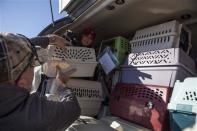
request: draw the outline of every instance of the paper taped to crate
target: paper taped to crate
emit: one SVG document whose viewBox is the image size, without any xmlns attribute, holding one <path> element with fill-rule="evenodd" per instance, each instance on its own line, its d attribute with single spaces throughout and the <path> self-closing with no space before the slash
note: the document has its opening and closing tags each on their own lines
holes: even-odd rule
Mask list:
<svg viewBox="0 0 197 131">
<path fill-rule="evenodd" d="M 114 55 L 109 47 L 108 47 L 106 48 L 105 48 L 103 52 L 101 54 L 98 59 L 99 59 L 99 63 L 100 63 L 105 73 L 108 74 L 114 69 L 116 68 L 119 63 L 118 62 L 118 61 Z"/>
</svg>

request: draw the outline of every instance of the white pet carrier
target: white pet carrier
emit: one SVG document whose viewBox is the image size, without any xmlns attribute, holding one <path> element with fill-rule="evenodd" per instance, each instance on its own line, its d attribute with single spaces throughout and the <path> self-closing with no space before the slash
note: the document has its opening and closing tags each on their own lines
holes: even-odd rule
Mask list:
<svg viewBox="0 0 197 131">
<path fill-rule="evenodd" d="M 169 48 L 171 49 L 166 49 L 151 51 L 144 52 L 138 53 L 131 53 L 129 56 L 129 60 L 128 58 L 129 63 L 128 64 L 132 66 L 138 67 L 163 66 L 181 66 L 185 67 L 193 72 L 195 72 L 195 65 L 194 60 L 187 55 L 182 49 L 178 48 Z"/>
<path fill-rule="evenodd" d="M 92 77 L 94 74 L 95 69 L 97 65 L 96 59 L 95 50 L 91 48 L 81 47 L 69 47 L 63 48 L 51 45 L 48 48 L 48 56 L 49 54 L 48 60 L 51 61 L 51 60 L 64 61 L 69 64 L 72 68 L 76 68 L 78 70 L 70 76 L 74 77 Z"/>
<path fill-rule="evenodd" d="M 72 79 L 68 81 L 67 86 L 67 87 L 72 88 L 75 93 L 75 94 L 77 97 L 79 104 L 81 108 L 81 115 L 89 116 L 93 116 L 97 115 L 100 109 L 102 100 L 103 100 L 103 97 L 101 83 L 94 81 L 83 80 L 77 79 Z"/>
<path fill-rule="evenodd" d="M 161 67 L 157 66 L 153 67 L 136 67 L 126 66 L 128 67 L 124 67 L 121 69 L 121 73 L 120 82 L 132 84 L 139 84 L 154 85 L 163 86 L 174 87 L 174 84 L 176 80 L 178 80 L 183 81 L 185 78 L 190 77 L 196 76 L 197 75 L 191 72 L 187 69 L 180 66 L 165 66 Z"/>
<path fill-rule="evenodd" d="M 168 105 L 168 109 L 173 110 L 177 110 L 185 112 L 195 113 L 196 115 L 197 111 L 197 77 L 192 78 L 191 76 L 191 78 L 187 78 L 183 81 L 185 82 L 176 81 L 171 98 L 170 103 Z"/>
<path fill-rule="evenodd" d="M 175 21 L 172 21 L 161 24 L 143 29 L 137 31 L 134 36 L 132 40 L 130 41 L 132 52 L 141 52 L 155 50 L 171 48 L 182 48 L 185 52 L 189 53 L 189 51 L 191 47 L 191 32 L 184 26 L 177 21 L 173 20 Z"/>
</svg>

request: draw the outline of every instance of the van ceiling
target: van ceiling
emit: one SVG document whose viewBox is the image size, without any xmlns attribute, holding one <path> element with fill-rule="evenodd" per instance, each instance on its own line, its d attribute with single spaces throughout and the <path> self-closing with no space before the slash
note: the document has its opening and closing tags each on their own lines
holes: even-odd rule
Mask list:
<svg viewBox="0 0 197 131">
<path fill-rule="evenodd" d="M 116 7 L 112 10 L 108 10 L 105 8 L 98 12 L 98 13 L 87 19 L 82 23 L 78 22 L 74 22 L 69 28 L 79 32 L 85 27 L 90 26 L 94 28 L 95 28 L 96 32 L 97 32 L 98 40 L 119 35 L 131 36 L 137 29 L 139 29 L 156 24 L 175 19 L 180 20 L 178 21 L 194 24 L 192 23 L 197 22 L 197 0 L 125 0 L 125 3 L 121 5 L 117 5 L 115 2 L 110 5 Z M 189 19 L 181 19 L 182 14 L 187 16 L 188 15 L 192 17 Z"/>
</svg>

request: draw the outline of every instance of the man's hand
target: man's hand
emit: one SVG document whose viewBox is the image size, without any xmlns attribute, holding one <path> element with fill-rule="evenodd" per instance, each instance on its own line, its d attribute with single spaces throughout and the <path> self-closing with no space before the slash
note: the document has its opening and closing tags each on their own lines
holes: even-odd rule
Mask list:
<svg viewBox="0 0 197 131">
<path fill-rule="evenodd" d="M 69 41 L 68 41 L 65 39 L 57 35 L 53 34 L 50 34 L 46 36 L 49 38 L 49 44 L 52 45 L 56 45 L 63 48 L 64 47 L 68 45 L 69 45 Z"/>
<path fill-rule="evenodd" d="M 56 67 L 57 71 L 57 74 L 56 79 L 60 81 L 62 83 L 60 84 L 65 84 L 69 79 L 71 74 L 73 74 L 77 69 L 76 68 L 72 68 L 65 72 L 63 72 L 61 68 L 57 65 Z"/>
</svg>

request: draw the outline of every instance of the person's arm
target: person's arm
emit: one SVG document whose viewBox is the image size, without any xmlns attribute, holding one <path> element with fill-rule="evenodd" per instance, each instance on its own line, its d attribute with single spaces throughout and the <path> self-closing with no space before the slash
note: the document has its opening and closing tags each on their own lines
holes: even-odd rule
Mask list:
<svg viewBox="0 0 197 131">
<path fill-rule="evenodd" d="M 26 103 L 25 109 L 28 113 L 26 116 L 29 121 L 27 121 L 30 125 L 31 128 L 38 129 L 41 127 L 40 129 L 46 130 L 49 131 L 56 131 L 68 128 L 79 116 L 80 114 L 80 108 L 76 98 L 74 94 L 68 89 L 66 90 L 67 94 L 65 94 L 64 100 L 60 102 L 49 101 L 44 97 L 40 97 L 37 93 L 31 94 Z"/>
<path fill-rule="evenodd" d="M 30 39 L 30 40 L 34 45 L 39 46 L 43 48 L 48 48 L 46 47 L 50 44 L 55 45 L 62 47 L 65 47 L 63 46 L 69 45 L 69 41 L 68 41 L 65 39 L 57 35 L 53 34 L 50 34 L 46 36 L 38 36 Z"/>
<path fill-rule="evenodd" d="M 49 43 L 53 45 L 56 45 L 63 48 L 64 47 L 70 45 L 70 42 L 62 37 L 59 36 L 54 34 L 50 34 L 46 36 L 49 37 Z"/>
<path fill-rule="evenodd" d="M 79 116 L 81 111 L 77 99 L 74 94 L 71 90 L 65 87 L 63 87 L 66 82 L 68 81 L 71 74 L 77 70 L 74 68 L 69 70 L 65 72 L 62 72 L 62 69 L 58 66 L 57 65 L 56 87 L 58 87 L 55 94 L 57 94 L 47 98 L 45 97 L 40 97 L 39 93 L 32 93 L 28 99 L 28 103 L 32 103 L 30 108 L 26 110 L 32 110 L 30 111 L 24 111 L 27 112 L 33 112 L 33 113 L 28 115 L 33 118 L 30 118 L 35 121 L 39 121 L 33 126 L 43 126 L 42 128 L 44 130 L 50 131 L 54 131 L 68 128 Z M 55 96 L 55 102 L 53 96 Z M 37 131 L 37 128 L 33 128 L 36 129 Z M 30 122 L 33 123 L 35 122 Z M 43 125 L 48 125 L 46 126 Z"/>
<path fill-rule="evenodd" d="M 0 117 L 0 130 L 4 131 L 5 130 L 12 130 L 16 131 L 20 130 L 37 131 L 59 131 L 60 129 L 64 129 L 66 128 L 71 124 L 79 117 L 80 113 L 80 109 L 79 105 L 75 96 L 70 90 L 66 89 L 65 92 L 64 99 L 61 100 L 63 101 L 50 101 L 45 98 L 47 97 L 42 97 L 37 93 L 30 94 L 27 90 L 20 88 L 10 84 L 1 84 L 0 100 L 2 100 L 0 104 L 0 110 L 1 108 Z"/>
<path fill-rule="evenodd" d="M 49 37 L 45 36 L 40 36 L 32 38 L 30 40 L 34 45 L 39 46 L 43 48 L 47 48 L 47 46 L 48 46 L 50 42 Z"/>
</svg>

